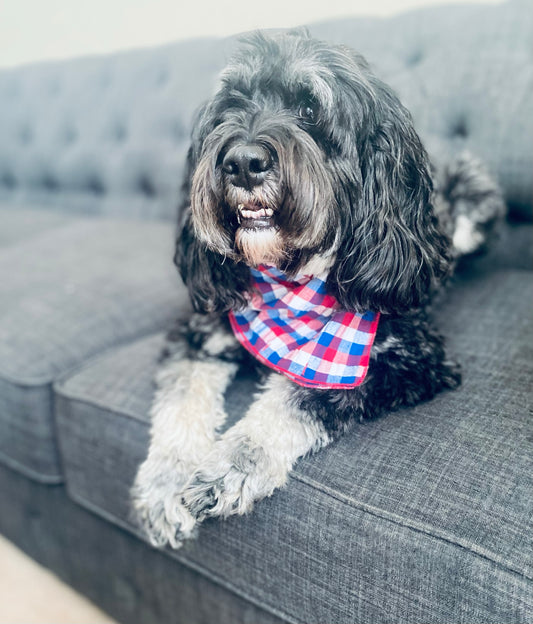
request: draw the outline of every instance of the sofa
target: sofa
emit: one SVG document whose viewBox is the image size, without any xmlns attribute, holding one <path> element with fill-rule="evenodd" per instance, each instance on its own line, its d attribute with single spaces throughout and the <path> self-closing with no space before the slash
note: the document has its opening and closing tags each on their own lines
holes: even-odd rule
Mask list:
<svg viewBox="0 0 533 624">
<path fill-rule="evenodd" d="M 299 462 L 286 487 L 258 504 L 251 515 L 204 522 L 197 536 L 177 551 L 152 549 L 131 519 L 129 493 L 137 468 L 147 454 L 152 379 L 166 329 L 189 310 L 186 292 L 172 263 L 179 190 L 193 111 L 209 94 L 237 39 L 206 38 L 102 56 L 37 64 L 0 70 L 0 532 L 124 624 L 184 623 L 415 624 L 516 624 L 533 622 L 533 422 L 532 418 L 533 116 L 532 12 L 527 1 L 513 0 L 498 4 L 460 4 L 419 9 L 387 18 L 349 18 L 309 25 L 312 34 L 362 51 L 378 74 L 400 94 L 438 167 L 465 149 L 482 158 L 501 185 L 509 213 L 489 251 L 462 264 L 433 313 L 447 341 L 449 355 L 462 365 L 462 387 L 424 404 L 358 425 L 334 445 Z M 236 419 L 248 406 L 256 380 L 243 370 L 225 396 L 227 411 Z"/>
</svg>

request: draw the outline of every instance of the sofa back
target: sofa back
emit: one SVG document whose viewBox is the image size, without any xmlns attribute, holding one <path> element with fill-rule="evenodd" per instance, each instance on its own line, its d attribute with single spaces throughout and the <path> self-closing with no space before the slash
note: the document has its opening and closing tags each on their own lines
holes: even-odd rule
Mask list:
<svg viewBox="0 0 533 624">
<path fill-rule="evenodd" d="M 195 108 L 213 92 L 217 76 L 235 45 L 235 38 L 192 40 L 145 50 L 26 66 L 0 71 L 0 201 L 18 205 L 53 207 L 84 213 L 149 218 L 174 218 L 192 118 Z M 387 19 L 374 18 L 337 20 L 312 26 L 311 33 L 331 41 L 348 44 L 363 53 L 383 79 L 393 86 L 413 114 L 418 129 L 437 161 L 447 159 L 452 153 L 468 149 L 484 159 L 501 183 L 508 201 L 515 211 L 531 216 L 533 156 L 533 65 L 531 61 L 531 12 L 527 0 L 511 0 L 501 5 L 454 5 L 413 11 Z"/>
</svg>

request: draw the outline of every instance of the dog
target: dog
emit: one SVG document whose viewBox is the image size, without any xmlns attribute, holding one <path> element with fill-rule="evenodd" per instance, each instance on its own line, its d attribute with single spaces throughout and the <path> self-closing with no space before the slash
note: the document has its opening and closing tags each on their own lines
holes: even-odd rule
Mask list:
<svg viewBox="0 0 533 624">
<path fill-rule="evenodd" d="M 456 388 L 460 382 L 459 367 L 446 358 L 442 338 L 431 325 L 428 307 L 458 259 L 482 248 L 504 209 L 498 188 L 478 161 L 463 155 L 440 176 L 440 189 L 435 189 L 430 162 L 409 114 L 392 90 L 374 75 L 363 57 L 346 47 L 324 43 L 299 30 L 280 34 L 254 33 L 246 38 L 221 77 L 218 92 L 198 111 L 189 151 L 175 260 L 193 303 L 194 314 L 170 331 L 157 375 L 149 452 L 139 470 L 132 490 L 133 508 L 152 545 L 179 548 L 205 518 L 248 513 L 256 502 L 287 484 L 288 475 L 298 459 L 327 446 L 355 423 L 431 399 L 439 392 Z M 258 367 L 264 379 L 246 415 L 225 431 L 224 393 L 242 365 Z"/>
</svg>

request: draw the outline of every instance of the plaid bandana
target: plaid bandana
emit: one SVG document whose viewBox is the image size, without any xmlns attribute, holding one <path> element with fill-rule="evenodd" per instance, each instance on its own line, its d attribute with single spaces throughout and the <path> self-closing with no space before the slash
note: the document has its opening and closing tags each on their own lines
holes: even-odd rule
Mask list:
<svg viewBox="0 0 533 624">
<path fill-rule="evenodd" d="M 247 308 L 229 314 L 230 322 L 235 336 L 244 347 L 261 362 L 302 386 L 324 389 L 351 389 L 363 382 L 367 372 L 371 347 L 377 330 L 379 313 L 368 312 L 361 314 L 341 310 L 335 298 L 326 292 L 325 277 L 299 276 L 291 281 L 280 271 L 273 267 L 263 265 L 251 270 L 255 291 Z"/>
</svg>

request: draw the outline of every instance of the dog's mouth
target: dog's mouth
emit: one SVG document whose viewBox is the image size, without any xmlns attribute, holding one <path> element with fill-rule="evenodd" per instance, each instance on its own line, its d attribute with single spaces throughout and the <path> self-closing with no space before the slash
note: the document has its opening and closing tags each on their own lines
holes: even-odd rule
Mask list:
<svg viewBox="0 0 533 624">
<path fill-rule="evenodd" d="M 253 199 L 250 202 L 237 204 L 237 220 L 239 225 L 235 233 L 235 246 L 242 258 L 251 266 L 256 266 L 267 263 L 275 265 L 285 256 L 285 241 L 275 220 L 276 214 L 274 209 L 261 204 Z"/>
<path fill-rule="evenodd" d="M 237 218 L 240 227 L 248 230 L 265 229 L 274 227 L 274 212 L 272 208 L 267 208 L 252 204 L 249 205 L 240 203 L 237 208 Z"/>
</svg>

